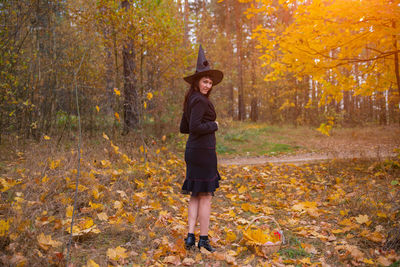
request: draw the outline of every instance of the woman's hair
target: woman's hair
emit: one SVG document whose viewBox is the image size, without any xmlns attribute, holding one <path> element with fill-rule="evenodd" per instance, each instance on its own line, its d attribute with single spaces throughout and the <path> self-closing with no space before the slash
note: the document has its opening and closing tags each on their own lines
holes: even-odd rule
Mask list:
<svg viewBox="0 0 400 267">
<path fill-rule="evenodd" d="M 187 110 L 187 104 L 190 96 L 196 91 L 200 91 L 199 86 L 199 82 L 201 78 L 205 77 L 209 78 L 211 77 L 206 76 L 202 76 L 193 80 L 193 81 L 188 91 L 186 92 L 184 100 L 183 108 L 183 112 L 186 112 Z M 211 88 L 207 93 L 205 96 L 208 98 L 212 90 L 212 86 Z"/>
</svg>

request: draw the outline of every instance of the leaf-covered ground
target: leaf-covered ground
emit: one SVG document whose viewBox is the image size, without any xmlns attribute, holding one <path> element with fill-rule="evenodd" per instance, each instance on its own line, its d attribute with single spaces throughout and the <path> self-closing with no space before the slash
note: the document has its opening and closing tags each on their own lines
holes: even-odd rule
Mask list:
<svg viewBox="0 0 400 267">
<path fill-rule="evenodd" d="M 324 266 L 369 265 L 398 266 L 400 259 L 396 242 L 389 243 L 392 250 L 383 248 L 388 239 L 394 241 L 400 236 L 389 232 L 400 227 L 400 184 L 400 158 L 382 162 L 337 161 L 321 164 L 297 166 L 293 165 L 236 166 L 220 167 L 222 178 L 221 185 L 213 200 L 210 235 L 212 244 L 217 248 L 217 252 L 212 254 L 196 251 L 186 251 L 183 246 L 183 239 L 187 233 L 186 222 L 188 197 L 179 193 L 186 167 L 181 159 L 164 149 L 150 153 L 146 162 L 132 159 L 107 139 L 104 153 L 94 157 L 91 153 L 83 151 L 82 155 L 76 217 L 73 232 L 74 237 L 71 252 L 71 261 L 74 266 L 113 266 L 174 265 L 251 266 Z M 72 151 L 56 154 L 43 160 L 43 155 L 19 153 L 19 158 L 1 166 L 0 185 L 1 196 L 0 217 L 0 262 L 4 265 L 18 266 L 63 265 L 66 257 L 75 187 L 77 152 Z M 243 236 L 243 232 L 253 219 L 268 215 L 278 220 L 286 240 L 278 252 L 267 257 L 257 255 L 249 249 Z M 272 228 L 278 226 L 261 217 L 254 226 L 261 228 L 268 226 Z"/>
</svg>

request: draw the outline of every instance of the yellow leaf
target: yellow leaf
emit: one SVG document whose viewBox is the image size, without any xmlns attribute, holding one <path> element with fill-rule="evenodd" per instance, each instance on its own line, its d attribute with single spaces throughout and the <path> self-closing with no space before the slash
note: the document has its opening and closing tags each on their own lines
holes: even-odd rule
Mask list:
<svg viewBox="0 0 400 267">
<path fill-rule="evenodd" d="M 364 257 L 363 262 L 367 264 L 372 264 L 370 265 L 375 264 L 373 260 L 371 259 L 365 259 Z"/>
<path fill-rule="evenodd" d="M 120 92 L 117 88 L 114 88 L 114 91 L 117 96 L 120 96 L 121 93 Z"/>
<path fill-rule="evenodd" d="M 239 188 L 238 189 L 239 194 L 242 194 L 248 190 L 249 189 L 245 186 L 243 185 Z"/>
<path fill-rule="evenodd" d="M 202 259 L 202 254 L 200 253 L 198 253 L 195 258 L 196 262 L 200 262 Z"/>
<path fill-rule="evenodd" d="M 311 265 L 312 264 L 309 257 L 305 258 L 304 258 L 300 260 L 299 261 L 304 264 L 308 264 Z"/>
<path fill-rule="evenodd" d="M 8 179 L 0 178 L 0 183 L 3 188 L 0 191 L 3 192 L 4 192 L 13 187 L 16 185 L 21 183 L 22 182 L 11 179 Z"/>
<path fill-rule="evenodd" d="M 99 263 L 98 265 L 94 260 L 90 259 L 91 260 L 88 260 L 86 267 L 99 267 Z"/>
<path fill-rule="evenodd" d="M 111 162 L 107 160 L 102 160 L 100 161 L 102 166 L 106 168 L 111 166 Z"/>
<path fill-rule="evenodd" d="M 356 222 L 360 224 L 366 223 L 370 220 L 369 219 L 368 215 L 359 215 L 359 216 L 355 218 Z"/>
<path fill-rule="evenodd" d="M 52 160 L 50 164 L 50 169 L 54 170 L 55 169 L 59 167 L 60 166 L 60 162 L 62 161 L 58 160 L 52 161 L 54 160 Z"/>
<path fill-rule="evenodd" d="M 40 247 L 45 250 L 49 249 L 49 247 L 58 247 L 62 245 L 62 243 L 61 242 L 52 240 L 51 235 L 44 235 L 44 233 L 41 233 L 37 238 L 38 242 Z"/>
<path fill-rule="evenodd" d="M 141 153 L 144 153 L 144 149 L 143 145 L 141 147 L 140 145 L 140 149 L 139 147 Z"/>
<path fill-rule="evenodd" d="M 344 209 L 346 210 L 340 210 L 340 214 L 343 216 L 347 216 L 350 210 L 348 209 Z"/>
<path fill-rule="evenodd" d="M 117 209 L 122 209 L 123 205 L 122 202 L 118 201 L 115 201 L 114 204 L 114 208 Z"/>
<path fill-rule="evenodd" d="M 145 100 L 143 104 L 145 110 L 146 108 L 147 110 L 147 104 Z"/>
<path fill-rule="evenodd" d="M 107 140 L 109 140 L 109 138 L 103 131 L 103 138 Z"/>
<path fill-rule="evenodd" d="M 72 218 L 73 210 L 73 205 L 72 207 L 71 205 L 67 207 L 66 212 L 66 217 L 68 218 Z"/>
<path fill-rule="evenodd" d="M 128 257 L 127 252 L 126 254 L 126 249 L 119 246 L 114 249 L 110 248 L 107 251 L 107 257 L 108 257 L 112 260 L 119 261 L 117 260 L 123 259 Z"/>
<path fill-rule="evenodd" d="M 335 234 L 341 233 L 345 232 L 341 229 L 335 229 L 331 231 L 333 232 L 331 233 Z"/>
<path fill-rule="evenodd" d="M 46 174 L 42 179 L 42 183 L 46 183 L 49 179 Z"/>
<path fill-rule="evenodd" d="M 91 208 L 97 210 L 97 209 L 102 210 L 104 208 L 103 204 L 99 203 L 94 203 L 90 201 L 89 200 L 89 204 Z"/>
<path fill-rule="evenodd" d="M 383 218 L 387 218 L 388 217 L 386 213 L 379 211 L 377 214 L 377 216 Z"/>
<path fill-rule="evenodd" d="M 44 135 L 44 139 L 46 140 L 50 140 L 52 138 L 48 137 L 50 136 Z"/>
<path fill-rule="evenodd" d="M 116 119 L 120 122 L 120 117 L 118 113 L 116 111 L 115 114 L 114 114 Z"/>
<path fill-rule="evenodd" d="M 231 218 L 235 218 L 236 216 L 235 212 L 233 210 L 229 210 L 228 214 Z"/>
<path fill-rule="evenodd" d="M 107 221 L 108 219 L 108 217 L 106 213 L 104 212 L 100 213 L 98 213 L 97 216 L 99 219 L 99 220 L 103 221 Z"/>
<path fill-rule="evenodd" d="M 97 189 L 95 188 L 96 189 L 92 189 L 92 194 L 93 196 L 96 200 L 99 199 L 100 195 Z"/>
<path fill-rule="evenodd" d="M 99 106 L 97 104 L 96 107 L 97 112 L 101 111 L 100 110 Z"/>
<path fill-rule="evenodd" d="M 10 225 L 10 221 L 8 220 L 4 221 L 6 220 L 0 220 L 0 237 L 2 236 L 6 236 L 7 233 L 9 229 Z"/>
<path fill-rule="evenodd" d="M 93 226 L 94 224 L 93 220 L 91 218 L 88 218 L 84 221 L 83 226 L 82 228 L 84 229 L 87 229 Z"/>
<path fill-rule="evenodd" d="M 244 203 L 242 203 L 241 208 L 242 210 L 247 212 L 247 210 L 248 212 L 250 208 L 250 204 L 246 202 Z"/>
<path fill-rule="evenodd" d="M 236 234 L 232 231 L 230 231 L 226 233 L 226 238 L 227 242 L 231 242 L 230 243 L 234 242 L 237 238 Z"/>
<path fill-rule="evenodd" d="M 153 98 L 153 95 L 150 91 L 147 95 L 147 99 L 150 100 Z"/>
</svg>

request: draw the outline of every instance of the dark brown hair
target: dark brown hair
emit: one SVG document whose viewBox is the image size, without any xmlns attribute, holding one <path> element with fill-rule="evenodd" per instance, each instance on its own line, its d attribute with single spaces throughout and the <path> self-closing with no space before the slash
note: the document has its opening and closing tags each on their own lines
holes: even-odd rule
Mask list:
<svg viewBox="0 0 400 267">
<path fill-rule="evenodd" d="M 187 103 L 190 96 L 196 91 L 200 92 L 199 86 L 199 82 L 201 78 L 206 77 L 211 79 L 210 77 L 206 76 L 201 76 L 194 80 L 193 81 L 188 91 L 186 92 L 183 105 L 183 112 L 186 112 L 187 110 Z M 205 96 L 208 98 L 212 90 L 212 86 L 211 88 L 207 93 Z"/>
</svg>

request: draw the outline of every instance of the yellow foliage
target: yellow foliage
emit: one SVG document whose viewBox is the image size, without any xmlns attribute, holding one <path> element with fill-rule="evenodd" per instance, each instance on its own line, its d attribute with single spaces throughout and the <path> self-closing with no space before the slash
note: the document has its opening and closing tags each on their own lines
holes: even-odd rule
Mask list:
<svg viewBox="0 0 400 267">
<path fill-rule="evenodd" d="M 116 88 L 114 88 L 115 95 L 120 96 L 121 95 L 120 91 Z"/>
<path fill-rule="evenodd" d="M 114 115 L 117 121 L 120 122 L 120 118 L 119 113 L 115 112 Z"/>
</svg>

